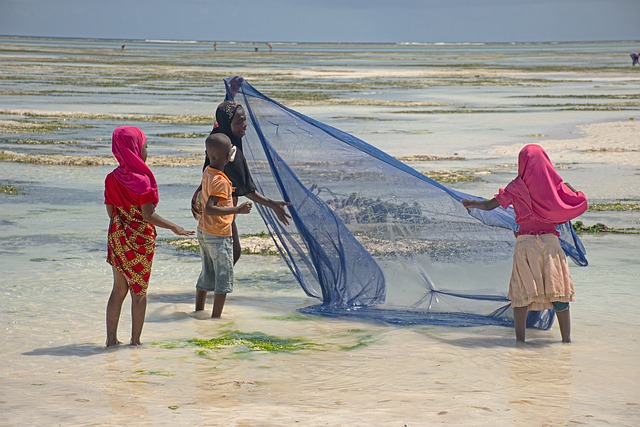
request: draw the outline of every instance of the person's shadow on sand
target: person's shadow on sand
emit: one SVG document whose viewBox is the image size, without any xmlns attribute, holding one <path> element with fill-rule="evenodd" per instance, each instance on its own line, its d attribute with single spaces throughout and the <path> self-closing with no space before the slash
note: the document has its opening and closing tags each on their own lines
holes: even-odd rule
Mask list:
<svg viewBox="0 0 640 427">
<path fill-rule="evenodd" d="M 557 344 L 551 338 L 541 333 L 537 336 L 533 336 L 525 343 L 516 342 L 511 331 L 508 335 L 501 335 L 497 336 L 489 334 L 479 334 L 478 336 L 458 338 L 454 336 L 449 336 L 445 337 L 432 334 L 428 337 L 443 344 L 466 348 L 497 348 L 501 347 L 510 348 L 516 347 L 527 348 L 535 348 L 551 346 Z"/>
<path fill-rule="evenodd" d="M 32 356 L 71 356 L 86 357 L 104 353 L 106 351 L 104 346 L 100 346 L 90 343 L 85 343 L 83 344 L 72 344 L 56 347 L 34 349 L 34 350 L 22 353 L 23 355 Z"/>
</svg>

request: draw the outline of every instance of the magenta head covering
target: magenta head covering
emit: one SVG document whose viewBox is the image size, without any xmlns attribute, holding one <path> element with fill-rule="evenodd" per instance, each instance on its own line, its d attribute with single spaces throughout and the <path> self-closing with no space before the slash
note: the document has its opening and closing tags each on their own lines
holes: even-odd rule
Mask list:
<svg viewBox="0 0 640 427">
<path fill-rule="evenodd" d="M 139 128 L 132 126 L 123 126 L 115 129 L 112 136 L 112 152 L 120 165 L 113 171 L 114 175 L 126 188 L 139 195 L 153 192 L 157 201 L 158 199 L 158 192 L 156 180 L 152 172 L 141 157 L 143 148 L 146 141 L 146 136 Z"/>
<path fill-rule="evenodd" d="M 505 187 L 505 191 L 509 192 L 515 197 L 522 201 L 523 208 L 518 216 L 523 220 L 534 220 L 547 223 L 561 224 L 575 218 L 585 212 L 588 208 L 586 196 L 580 191 L 573 191 L 564 184 L 563 180 L 553 166 L 547 154 L 541 146 L 534 144 L 528 144 L 520 152 L 518 158 L 518 177 Z"/>
</svg>

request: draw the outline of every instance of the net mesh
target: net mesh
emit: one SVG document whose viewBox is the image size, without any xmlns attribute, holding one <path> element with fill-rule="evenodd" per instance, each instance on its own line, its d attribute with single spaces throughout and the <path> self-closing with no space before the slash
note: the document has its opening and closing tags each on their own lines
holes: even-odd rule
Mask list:
<svg viewBox="0 0 640 427">
<path fill-rule="evenodd" d="M 243 81 L 237 92 L 230 90 L 230 79 L 226 79 L 227 97 L 243 105 L 247 114 L 247 131 L 243 141 L 243 150 L 259 192 L 270 198 L 290 201 L 291 225 L 283 226 L 269 208 L 257 207 L 283 258 L 304 291 L 322 302 L 301 311 L 332 316 L 351 316 L 402 324 L 440 324 L 456 326 L 468 326 L 488 324 L 512 325 L 512 311 L 506 296 L 515 242 L 513 231 L 516 226 L 512 209 L 499 208 L 493 211 L 466 210 L 460 203 L 461 198 L 479 198 L 446 187 L 358 138 L 294 111 L 258 92 L 247 81 Z M 587 265 L 584 248 L 569 223 L 560 226 L 561 243 L 566 253 L 579 265 Z M 549 329 L 553 321 L 553 310 L 529 312 L 527 326 Z"/>
</svg>

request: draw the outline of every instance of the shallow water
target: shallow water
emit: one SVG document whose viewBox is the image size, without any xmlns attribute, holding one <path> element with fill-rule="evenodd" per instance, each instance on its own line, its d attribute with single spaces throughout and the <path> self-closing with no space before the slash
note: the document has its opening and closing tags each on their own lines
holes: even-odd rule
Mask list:
<svg viewBox="0 0 640 427">
<path fill-rule="evenodd" d="M 103 181 L 111 166 L 76 167 L 0 162 L 0 185 L 14 185 L 21 195 L 0 194 L 0 377 L 0 409 L 3 425 L 196 425 L 434 425 L 637 425 L 640 420 L 640 397 L 638 365 L 640 309 L 636 303 L 640 247 L 640 235 L 583 235 L 590 267 L 573 267 L 577 301 L 572 306 L 573 344 L 562 346 L 556 324 L 551 331 L 528 331 L 528 344 L 516 346 L 510 327 L 451 328 L 438 326 L 401 326 L 300 314 L 297 310 L 319 302 L 305 295 L 279 257 L 243 256 L 237 267 L 234 293 L 229 296 L 223 319 L 217 322 L 192 315 L 194 286 L 200 268 L 198 256 L 167 245 L 172 234 L 160 229 L 142 346 L 104 350 L 104 309 L 111 285 L 110 267 L 105 263 L 106 215 L 102 202 Z M 128 42 L 124 54 L 116 41 L 19 39 L 3 37 L 0 88 L 0 124 L 7 120 L 30 124 L 50 121 L 92 127 L 55 129 L 47 133 L 2 131 L 0 149 L 27 153 L 85 155 L 110 155 L 110 132 L 121 123 L 138 125 L 149 135 L 150 155 L 192 156 L 202 152 L 202 139 L 162 136 L 179 132 L 207 135 L 210 125 L 206 120 L 161 122 L 155 115 L 211 115 L 223 95 L 222 77 L 243 73 L 255 87 L 271 97 L 294 89 L 302 94 L 295 109 L 351 133 L 396 156 L 420 154 L 463 157 L 467 160 L 412 163 L 419 170 L 480 168 L 490 171 L 481 181 L 449 185 L 467 193 L 489 196 L 515 175 L 515 160 L 495 147 L 574 137 L 580 124 L 638 118 L 636 99 L 618 110 L 575 111 L 564 103 L 610 104 L 622 102 L 613 95 L 637 94 L 638 75 L 627 64 L 632 43 L 507 46 L 359 45 L 274 45 L 274 56 L 245 45 L 220 45 L 214 62 L 210 45 Z M 585 190 L 593 202 L 640 199 L 639 165 L 571 164 L 562 175 Z M 200 177 L 198 167 L 153 167 L 160 187 L 160 214 L 194 229 L 187 202 Z M 186 345 L 191 338 L 216 338 L 226 331 L 259 332 L 277 337 L 303 338 L 312 348 L 289 352 L 255 352 L 241 346 L 201 349 Z M 640 227 L 638 211 L 622 212 L 589 212 L 579 218 L 589 225 L 599 221 L 616 228 Z M 241 234 L 265 229 L 256 213 L 239 218 Z M 130 324 L 126 302 L 120 324 L 120 340 L 127 342 Z M 432 102 L 434 106 L 386 105 L 388 101 Z M 308 104 L 310 89 L 330 97 Z M 115 114 L 144 114 L 146 120 L 120 119 Z M 95 113 L 98 117 L 60 116 L 58 112 Z M 38 117 L 20 116 L 16 110 L 46 112 Z M 348 77 L 365 71 L 380 77 Z M 18 143 L 22 137 L 48 144 Z M 563 94 L 567 98 L 528 98 Z M 303 77 L 311 69 L 326 72 Z M 425 75 L 402 74 L 418 69 Z M 75 145 L 53 144 L 73 140 Z"/>
</svg>

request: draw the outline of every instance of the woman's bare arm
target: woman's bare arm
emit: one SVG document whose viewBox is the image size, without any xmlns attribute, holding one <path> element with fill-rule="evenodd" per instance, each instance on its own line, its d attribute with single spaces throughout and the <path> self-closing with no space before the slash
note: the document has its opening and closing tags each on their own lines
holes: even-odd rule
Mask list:
<svg viewBox="0 0 640 427">
<path fill-rule="evenodd" d="M 279 220 L 285 225 L 289 225 L 290 214 L 286 211 L 285 206 L 291 206 L 291 202 L 279 201 L 275 201 L 267 198 L 258 192 L 254 191 L 245 195 L 245 196 L 254 202 L 263 205 L 272 209 L 275 213 Z"/>
<path fill-rule="evenodd" d="M 483 210 L 488 210 L 486 211 L 492 210 L 500 206 L 499 202 L 494 198 L 490 199 L 484 200 L 477 200 L 463 199 L 461 202 L 465 208 L 472 209 L 470 208 L 475 208 Z"/>
</svg>

